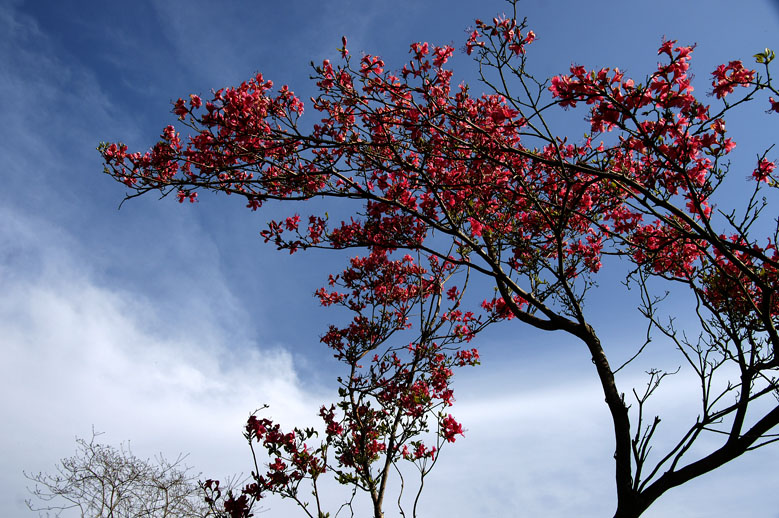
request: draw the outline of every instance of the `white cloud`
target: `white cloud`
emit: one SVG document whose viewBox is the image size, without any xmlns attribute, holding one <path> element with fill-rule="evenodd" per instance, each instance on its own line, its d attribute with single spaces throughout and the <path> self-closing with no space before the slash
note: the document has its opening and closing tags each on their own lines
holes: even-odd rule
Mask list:
<svg viewBox="0 0 779 518">
<path fill-rule="evenodd" d="M 500 365 L 481 366 L 490 368 L 479 376 L 475 371 L 454 384 L 458 399 L 452 412 L 462 423 L 467 433 L 443 453 L 438 465 L 426 482 L 422 515 L 461 518 L 476 516 L 511 516 L 533 518 L 595 517 L 610 516 L 614 511 L 616 500 L 613 470 L 614 440 L 610 417 L 594 374 L 586 371 L 592 366 L 583 364 L 580 371 L 555 369 L 550 359 L 529 359 L 523 366 Z M 766 466 L 775 466 L 779 455 L 774 447 L 743 455 L 712 473 L 665 493 L 643 516 L 650 518 L 681 516 L 700 518 L 776 515 L 771 497 L 775 481 Z M 667 379 L 650 401 L 664 419 L 653 445 L 656 452 L 666 452 L 696 417 L 695 384 L 681 376 Z M 621 381 L 622 388 L 643 386 L 646 377 L 635 376 Z M 722 443 L 719 437 L 704 439 L 708 451 Z M 687 461 L 694 460 L 697 453 L 694 448 Z"/>
<path fill-rule="evenodd" d="M 0 455 L 4 460 L 0 506 L 8 516 L 26 516 L 22 502 L 26 495 L 21 471 L 52 471 L 54 462 L 74 451 L 74 436 L 89 436 L 93 424 L 109 444 L 131 439 L 135 453 L 142 457 L 161 452 L 170 455 L 190 451 L 189 462 L 208 476 L 217 477 L 248 470 L 249 451 L 241 436 L 241 426 L 250 411 L 265 403 L 271 404 L 269 413 L 281 422 L 299 424 L 311 422 L 320 403 L 328 397 L 303 391 L 289 354 L 283 347 L 231 343 L 242 331 L 226 328 L 224 322 L 203 315 L 159 314 L 153 301 L 96 283 L 88 271 L 88 257 L 74 257 L 62 229 L 3 210 L 0 231 L 2 290 L 0 294 L 0 334 L 3 338 L 4 359 L 0 366 L 3 426 L 0 430 Z M 211 304 L 230 304 L 216 296 Z M 36 263 L 33 267 L 22 268 L 17 257 L 28 265 Z M 191 317 L 199 320 L 198 325 L 189 327 Z"/>
<path fill-rule="evenodd" d="M 332 395 L 303 389 L 289 354 L 285 348 L 252 344 L 241 318 L 225 322 L 226 309 L 209 315 L 207 306 L 236 307 L 228 291 L 215 289 L 220 282 L 217 274 L 202 288 L 192 287 L 180 296 L 205 301 L 202 305 L 154 300 L 98 282 L 90 260 L 66 232 L 52 223 L 0 209 L 0 280 L 0 334 L 3 338 L 4 361 L 0 365 L 0 388 L 4 395 L 0 409 L 5 418 L 0 433 L 0 455 L 4 460 L 0 505 L 8 516 L 28 516 L 23 506 L 26 484 L 20 471 L 51 470 L 55 461 L 72 453 L 74 435 L 87 436 L 93 424 L 110 444 L 129 439 L 139 457 L 190 451 L 189 463 L 215 477 L 248 470 L 248 451 L 239 430 L 248 412 L 265 402 L 271 404 L 270 415 L 287 425 L 313 425 L 318 404 L 332 400 Z M 422 514 L 461 517 L 508 514 L 531 517 L 604 516 L 613 511 L 612 434 L 608 415 L 595 380 L 575 375 L 568 369 L 554 369 L 549 358 L 529 358 L 526 364 L 514 369 L 488 361 L 456 382 L 458 401 L 452 412 L 465 424 L 466 436 L 444 451 L 439 464 L 428 479 L 422 501 Z M 747 455 L 712 474 L 667 494 L 645 515 L 651 518 L 676 515 L 710 517 L 738 515 L 742 504 L 733 497 L 734 491 L 749 503 L 752 514 L 770 513 L 772 478 L 754 476 L 775 463 L 776 451 L 771 449 Z M 678 397 L 690 388 L 672 378 L 655 398 L 668 426 L 683 422 L 695 400 Z M 267 504 L 269 517 L 300 512 L 273 500 Z M 335 504 L 346 488 L 338 488 L 327 496 Z M 640 386 L 645 380 L 637 377 L 632 385 Z M 484 350 L 489 359 L 500 354 Z"/>
<path fill-rule="evenodd" d="M 612 486 L 608 463 L 611 449 L 607 410 L 601 407 L 602 398 L 592 383 L 572 381 L 559 383 L 561 376 L 550 374 L 545 384 L 531 388 L 532 384 L 513 378 L 518 383 L 512 387 L 512 376 L 494 372 L 489 387 L 484 387 L 484 379 L 479 380 L 480 387 L 458 386 L 460 396 L 453 412 L 464 424 L 466 435 L 448 451 L 443 452 L 440 469 L 430 480 L 431 489 L 424 499 L 430 515 L 441 504 L 449 509 L 448 516 L 462 517 L 475 515 L 490 516 L 506 515 L 534 517 L 581 516 L 582 508 L 595 515 L 608 515 L 611 505 Z M 491 398 L 485 390 L 501 395 Z M 466 395 L 473 390 L 477 395 L 472 398 Z"/>
</svg>

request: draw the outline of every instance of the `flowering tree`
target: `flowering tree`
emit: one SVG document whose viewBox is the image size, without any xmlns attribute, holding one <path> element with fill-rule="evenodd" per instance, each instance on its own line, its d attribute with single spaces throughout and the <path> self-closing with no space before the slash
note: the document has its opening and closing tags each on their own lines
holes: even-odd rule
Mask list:
<svg viewBox="0 0 779 518">
<path fill-rule="evenodd" d="M 158 143 L 147 153 L 130 152 L 121 143 L 100 145 L 107 173 L 130 188 L 128 199 L 154 191 L 193 203 L 201 189 L 234 195 L 255 212 L 268 200 L 297 201 L 332 198 L 353 211 L 349 221 L 330 222 L 326 213 L 271 221 L 262 233 L 264 240 L 292 253 L 310 248 L 360 250 L 317 294 L 323 306 L 342 306 L 355 315 L 345 326 L 331 326 L 321 339 L 349 371 L 339 379 L 339 402 L 320 411 L 326 431 L 318 446 L 310 446 L 315 430 L 285 431 L 268 419 L 254 414 L 246 425 L 247 440 L 270 455 L 266 470 L 255 460 L 254 481 L 225 504 L 232 516 L 249 516 L 252 503 L 271 492 L 297 501 L 308 516 L 328 516 L 319 499 L 319 477 L 328 471 L 354 491 L 369 494 L 375 518 L 383 516 L 389 478 L 398 477 L 402 494 L 407 466 L 417 467 L 421 488 L 443 445 L 462 433 L 462 426 L 445 410 L 452 402 L 450 383 L 455 367 L 478 364 L 479 355 L 469 344 L 485 327 L 512 319 L 541 330 L 562 332 L 588 349 L 613 422 L 617 517 L 637 517 L 667 491 L 715 469 L 746 452 L 776 441 L 779 418 L 779 332 L 777 224 L 763 212 L 778 183 L 767 150 L 760 150 L 756 162 L 729 175 L 728 155 L 736 145 L 725 131 L 725 115 L 751 102 L 765 102 L 769 113 L 779 111 L 768 67 L 775 55 L 768 49 L 755 56 L 759 71 L 734 60 L 712 72 L 711 106 L 694 97 L 689 71 L 693 48 L 663 41 L 657 68 L 638 82 L 617 69 L 588 70 L 579 65 L 542 83 L 525 68 L 535 35 L 516 15 L 516 1 L 513 15 L 476 22 L 463 50 L 474 58 L 487 93 L 475 97 L 466 85 L 452 86 L 452 71 L 445 67 L 455 49 L 412 43 L 409 63 L 392 72 L 378 56 L 351 57 L 344 38 L 339 65 L 326 60 L 313 68 L 319 95 L 311 100 L 319 119 L 308 128 L 301 123 L 304 105 L 286 85 L 277 90 L 260 74 L 237 87 L 218 90 L 205 102 L 197 94 L 176 102 L 173 111 L 188 134 L 184 142 L 175 126 L 166 126 Z M 673 343 L 700 384 L 701 406 L 665 453 L 648 455 L 660 418 L 646 419 L 645 403 L 668 373 L 651 369 L 646 388 L 627 400 L 616 379 L 623 366 L 612 365 L 583 305 L 604 263 L 627 268 L 627 286 L 639 288 L 648 344 L 657 332 Z M 665 292 L 693 298 L 696 320 L 682 327 L 658 313 Z M 548 115 L 561 108 L 579 116 L 586 109 L 587 134 L 568 137 L 551 132 Z M 718 188 L 746 176 L 746 207 L 728 207 Z M 490 297 L 465 297 L 471 278 L 487 279 L 496 290 Z M 690 454 L 703 437 L 719 439 L 716 448 Z M 313 503 L 300 496 L 304 483 L 313 491 Z"/>
</svg>

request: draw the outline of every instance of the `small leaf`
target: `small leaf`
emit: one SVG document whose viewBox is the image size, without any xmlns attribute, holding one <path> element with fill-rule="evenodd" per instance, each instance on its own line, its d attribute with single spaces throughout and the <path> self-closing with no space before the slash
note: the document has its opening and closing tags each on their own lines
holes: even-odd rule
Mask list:
<svg viewBox="0 0 779 518">
<path fill-rule="evenodd" d="M 775 52 L 768 48 L 765 48 L 764 52 L 753 55 L 757 63 L 763 63 L 767 65 L 769 63 L 775 58 Z"/>
</svg>

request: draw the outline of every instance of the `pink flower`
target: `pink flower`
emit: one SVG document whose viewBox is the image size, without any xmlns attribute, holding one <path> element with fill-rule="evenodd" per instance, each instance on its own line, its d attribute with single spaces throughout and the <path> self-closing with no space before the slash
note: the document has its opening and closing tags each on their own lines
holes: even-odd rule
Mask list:
<svg viewBox="0 0 779 518">
<path fill-rule="evenodd" d="M 298 225 L 300 220 L 300 216 L 296 214 L 292 217 L 288 217 L 285 222 L 285 226 L 287 230 L 294 231 L 298 229 Z"/>
<path fill-rule="evenodd" d="M 173 111 L 180 119 L 184 119 L 184 118 L 188 112 L 184 100 L 180 98 L 175 102 Z"/>
<path fill-rule="evenodd" d="M 752 176 L 754 178 L 759 182 L 768 182 L 768 176 L 775 170 L 776 164 L 765 159 L 761 159 L 757 168 L 753 171 Z"/>
<path fill-rule="evenodd" d="M 730 62 L 726 65 L 722 64 L 712 73 L 713 78 L 712 86 L 714 87 L 712 93 L 718 98 L 723 98 L 734 91 L 734 86 L 748 86 L 754 78 L 755 71 L 745 68 L 740 60 Z"/>
<path fill-rule="evenodd" d="M 445 46 L 443 47 L 435 47 L 434 52 L 434 66 L 439 68 L 443 66 L 453 54 L 454 48 L 450 46 Z"/>
<path fill-rule="evenodd" d="M 441 433 L 444 439 L 445 439 L 449 442 L 455 442 L 455 434 L 464 435 L 462 425 L 455 420 L 450 413 L 448 416 L 444 418 L 441 424 Z"/>
<path fill-rule="evenodd" d="M 484 43 L 480 41 L 476 41 L 480 34 L 474 30 L 470 35 L 466 43 L 466 52 L 469 56 L 472 52 L 474 47 L 483 47 Z"/>
<path fill-rule="evenodd" d="M 471 217 L 469 221 L 471 228 L 471 232 L 474 237 L 478 237 L 482 235 L 483 230 L 484 226 L 480 222 L 475 219 Z"/>
<path fill-rule="evenodd" d="M 672 52 L 673 46 L 676 42 L 676 40 L 667 40 L 669 41 L 664 41 L 659 49 L 657 54 L 659 55 L 664 53 L 668 55 L 668 56 L 672 58 L 673 56 Z"/>
</svg>

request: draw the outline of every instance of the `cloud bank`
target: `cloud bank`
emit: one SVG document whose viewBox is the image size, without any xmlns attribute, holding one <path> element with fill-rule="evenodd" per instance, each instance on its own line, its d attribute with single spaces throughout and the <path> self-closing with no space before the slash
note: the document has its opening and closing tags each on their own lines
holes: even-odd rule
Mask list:
<svg viewBox="0 0 779 518">
<path fill-rule="evenodd" d="M 93 425 L 111 445 L 130 440 L 135 453 L 143 458 L 161 452 L 167 455 L 190 452 L 188 462 L 212 478 L 248 471 L 249 452 L 241 436 L 241 427 L 250 411 L 267 402 L 272 416 L 285 423 L 309 423 L 324 396 L 302 389 L 289 353 L 281 346 L 259 345 L 244 337 L 239 322 L 227 322 L 201 314 L 170 314 L 175 304 L 165 304 L 167 313 L 146 297 L 96 283 L 87 266 L 89 258 L 72 256 L 67 245 L 68 237 L 62 228 L 0 209 L 0 247 L 3 251 L 0 274 L 3 280 L 0 295 L 0 334 L 3 338 L 3 360 L 0 364 L 1 413 L 4 417 L 0 445 L 4 466 L 1 477 L 0 504 L 7 516 L 23 516 L 26 494 L 21 472 L 53 471 L 53 461 L 72 453 L 74 436 L 88 437 Z M 233 303 L 217 296 L 208 301 L 216 307 Z"/>
</svg>

